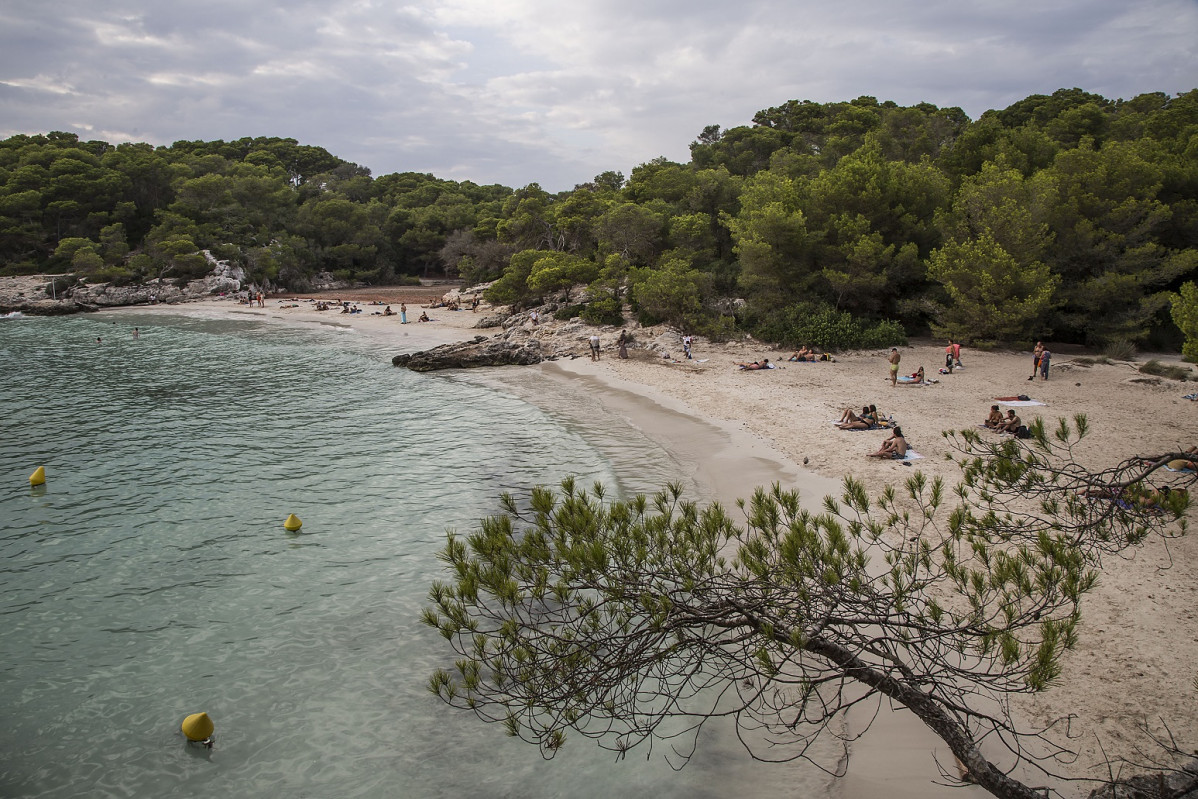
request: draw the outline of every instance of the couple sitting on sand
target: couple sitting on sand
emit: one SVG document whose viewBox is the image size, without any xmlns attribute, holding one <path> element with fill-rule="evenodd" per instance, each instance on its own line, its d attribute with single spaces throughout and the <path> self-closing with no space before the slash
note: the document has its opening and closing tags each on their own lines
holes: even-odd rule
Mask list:
<svg viewBox="0 0 1198 799">
<path fill-rule="evenodd" d="M 846 430 L 864 430 L 873 429 L 888 424 L 882 418 L 875 405 L 863 406 L 860 416 L 856 414 L 850 409 L 846 409 L 839 420 L 835 423 L 838 428 Z"/>
<path fill-rule="evenodd" d="M 891 437 L 885 440 L 878 451 L 869 454 L 868 457 L 902 460 L 906 458 L 909 448 L 908 443 L 903 435 L 901 427 L 895 427 Z"/>
<path fill-rule="evenodd" d="M 756 361 L 749 363 L 738 362 L 736 365 L 742 370 L 751 370 L 774 369 L 774 365 L 770 363 L 768 357 L 759 362 Z"/>
<path fill-rule="evenodd" d="M 1006 417 L 1003 417 L 1002 413 L 998 405 L 992 405 L 990 412 L 983 424 L 987 428 L 1002 433 L 1006 433 L 1017 434 L 1023 424 L 1019 416 L 1016 415 L 1014 410 L 1008 409 Z"/>
<path fill-rule="evenodd" d="M 824 361 L 835 362 L 835 360 L 830 354 L 820 352 L 814 349 L 803 346 L 792 354 L 787 360 L 791 362 L 809 362 Z"/>
</svg>

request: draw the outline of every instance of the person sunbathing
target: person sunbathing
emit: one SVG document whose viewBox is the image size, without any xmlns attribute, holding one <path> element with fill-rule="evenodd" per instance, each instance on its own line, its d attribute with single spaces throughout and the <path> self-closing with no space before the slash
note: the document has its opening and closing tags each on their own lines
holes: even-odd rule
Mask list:
<svg viewBox="0 0 1198 799">
<path fill-rule="evenodd" d="M 876 419 L 870 412 L 868 406 L 862 408 L 862 415 L 851 414 L 849 419 L 839 422 L 836 426 L 841 429 L 854 430 L 862 430 L 869 429 L 876 425 Z"/>
<path fill-rule="evenodd" d="M 815 353 L 804 345 L 804 346 L 794 352 L 788 360 L 792 362 L 803 362 L 811 360 L 815 360 Z"/>
<path fill-rule="evenodd" d="M 837 420 L 837 424 L 849 422 L 858 420 L 860 417 L 856 414 L 854 412 L 852 408 L 846 408 L 843 412 L 841 417 Z M 869 406 L 862 406 L 862 416 L 866 415 L 869 410 Z"/>
<path fill-rule="evenodd" d="M 749 363 L 738 362 L 737 365 L 743 370 L 751 370 L 772 369 L 773 367 L 769 362 L 768 357 L 759 362 L 756 361 Z"/>
<path fill-rule="evenodd" d="M 984 426 L 990 429 L 998 429 L 998 427 L 1004 423 L 1004 420 L 1000 409 L 998 405 L 992 405 L 989 415 L 984 422 Z"/>
<path fill-rule="evenodd" d="M 849 412 L 850 419 L 837 423 L 837 428 L 848 430 L 864 430 L 876 427 L 879 423 L 878 413 L 874 405 L 862 407 L 862 414 L 859 416 Z"/>
<path fill-rule="evenodd" d="M 925 374 L 924 367 L 921 366 L 916 372 L 911 374 L 911 375 L 899 378 L 898 383 L 905 385 L 922 385 L 925 381 Z"/>
<path fill-rule="evenodd" d="M 902 433 L 901 427 L 895 427 L 891 437 L 883 442 L 880 448 L 877 452 L 868 454 L 868 457 L 872 457 L 888 459 L 902 459 L 906 457 L 908 450 L 908 443 Z"/>
</svg>

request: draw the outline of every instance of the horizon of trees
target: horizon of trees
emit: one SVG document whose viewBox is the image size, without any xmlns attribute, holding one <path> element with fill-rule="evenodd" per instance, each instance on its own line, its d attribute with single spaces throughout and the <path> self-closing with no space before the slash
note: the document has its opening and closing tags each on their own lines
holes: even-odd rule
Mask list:
<svg viewBox="0 0 1198 799">
<path fill-rule="evenodd" d="M 1179 350 L 1187 336 L 1178 325 L 1198 271 L 1198 89 L 1174 96 L 1158 92 L 1115 101 L 1077 89 L 1063 89 L 970 119 L 960 110 L 923 103 L 907 107 L 869 97 L 829 104 L 793 100 L 757 113 L 749 126 L 705 128 L 691 144 L 688 164 L 658 158 L 633 168 L 630 177 L 611 170 L 569 191 L 550 194 L 535 183 L 519 188 L 445 180 L 412 171 L 379 176 L 316 147 L 281 138 L 114 145 L 59 132 L 0 140 L 0 275 L 69 271 L 93 281 L 192 280 L 208 271 L 201 249 L 242 265 L 256 284 L 305 290 L 317 272 L 376 286 L 439 273 L 487 284 L 491 300 L 526 307 L 556 296 L 590 321 L 617 322 L 626 303 L 646 323 L 663 321 L 711 336 L 766 332 L 774 342 L 866 347 L 909 333 L 932 332 L 979 345 L 1047 337 L 1099 346 L 1120 340 Z"/>
</svg>

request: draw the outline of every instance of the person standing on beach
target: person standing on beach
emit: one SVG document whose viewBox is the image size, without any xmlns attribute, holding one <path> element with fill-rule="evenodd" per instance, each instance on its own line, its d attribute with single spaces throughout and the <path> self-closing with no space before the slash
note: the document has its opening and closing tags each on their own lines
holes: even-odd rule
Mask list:
<svg viewBox="0 0 1198 799">
<path fill-rule="evenodd" d="M 401 320 L 401 324 L 408 324 L 407 315 L 406 317 L 407 311 L 406 304 L 401 302 L 400 309 Z"/>
<path fill-rule="evenodd" d="M 589 339 L 591 358 L 592 361 L 596 361 L 600 360 L 600 339 L 598 334 L 592 334 Z"/>
<path fill-rule="evenodd" d="M 896 347 L 893 347 L 888 358 L 890 376 L 892 387 L 896 386 L 900 361 L 902 357 Z"/>
<path fill-rule="evenodd" d="M 627 332 L 622 330 L 617 341 L 618 345 L 618 357 L 621 359 L 628 359 L 627 343 L 628 339 Z"/>
<path fill-rule="evenodd" d="M 692 336 L 688 335 L 684 335 L 682 341 L 686 360 L 692 359 L 692 352 L 691 352 L 693 340 Z"/>
<path fill-rule="evenodd" d="M 1031 375 L 1028 379 L 1029 381 L 1033 380 L 1039 368 L 1041 355 L 1044 350 L 1043 342 L 1038 341 L 1033 350 L 1033 370 Z"/>
<path fill-rule="evenodd" d="M 1048 377 L 1051 359 L 1051 352 L 1046 348 L 1040 353 L 1039 365 L 1040 373 L 1043 381 L 1047 381 Z"/>
</svg>

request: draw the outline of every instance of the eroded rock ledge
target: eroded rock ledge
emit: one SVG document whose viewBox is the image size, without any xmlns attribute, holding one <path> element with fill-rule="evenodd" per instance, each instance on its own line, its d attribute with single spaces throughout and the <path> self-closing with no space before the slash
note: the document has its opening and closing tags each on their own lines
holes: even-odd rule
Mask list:
<svg viewBox="0 0 1198 799">
<path fill-rule="evenodd" d="M 395 356 L 392 361 L 395 366 L 406 367 L 414 371 L 423 372 L 445 369 L 511 365 L 530 365 L 540 363 L 544 358 L 540 342 L 530 338 L 514 341 L 498 337 L 476 336 L 473 340 L 442 345 L 429 350 Z"/>
</svg>

